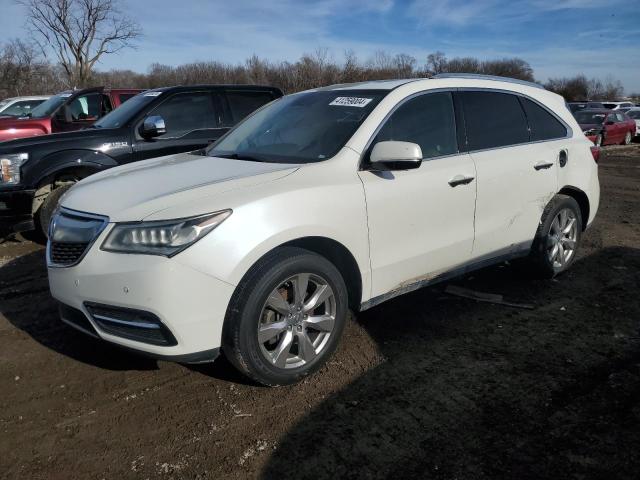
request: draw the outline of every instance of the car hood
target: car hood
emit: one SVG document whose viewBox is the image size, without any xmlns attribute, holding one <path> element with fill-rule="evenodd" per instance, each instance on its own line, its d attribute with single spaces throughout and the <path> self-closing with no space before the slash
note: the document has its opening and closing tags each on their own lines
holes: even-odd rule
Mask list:
<svg viewBox="0 0 640 480">
<path fill-rule="evenodd" d="M 300 166 L 288 164 L 256 162 L 196 155 L 187 153 L 158 158 L 111 169 L 89 177 L 75 185 L 61 200 L 61 205 L 69 209 L 108 216 L 112 222 L 142 220 L 155 213 L 183 203 L 196 201 L 232 190 L 254 186 L 281 178 L 295 171 Z"/>
<path fill-rule="evenodd" d="M 14 139 L 0 143 L 0 152 L 4 153 L 16 151 L 25 151 L 29 152 L 29 148 L 46 145 L 54 145 L 56 150 L 62 150 L 66 148 L 73 148 L 78 141 L 82 141 L 93 138 L 108 137 L 113 134 L 114 130 L 89 129 L 81 130 L 30 137 Z"/>
</svg>

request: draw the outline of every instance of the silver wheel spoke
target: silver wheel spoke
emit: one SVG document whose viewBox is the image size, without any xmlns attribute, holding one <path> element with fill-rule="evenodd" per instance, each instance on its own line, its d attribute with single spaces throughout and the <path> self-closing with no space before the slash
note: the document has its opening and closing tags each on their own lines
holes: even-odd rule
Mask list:
<svg viewBox="0 0 640 480">
<path fill-rule="evenodd" d="M 289 354 L 293 339 L 293 334 L 291 331 L 287 331 L 278 344 L 275 350 L 272 355 L 272 361 L 274 365 L 280 368 L 284 368 Z"/>
<path fill-rule="evenodd" d="M 567 224 L 562 231 L 563 234 L 569 234 L 573 228 L 575 224 L 576 220 L 575 218 L 571 218 Z"/>
<path fill-rule="evenodd" d="M 559 262 L 561 266 L 562 265 L 564 264 L 564 248 L 561 243 L 558 243 L 558 255 L 557 253 L 558 259 L 558 264 Z"/>
<path fill-rule="evenodd" d="M 555 244 L 550 254 L 550 257 L 551 261 L 555 261 L 556 258 L 559 250 L 559 248 L 558 244 Z"/>
<path fill-rule="evenodd" d="M 558 233 L 560 232 L 559 217 L 556 217 L 552 223 L 551 226 L 550 231 L 553 233 Z"/>
<path fill-rule="evenodd" d="M 563 238 L 561 241 L 565 249 L 571 250 L 575 249 L 576 242 L 575 241 L 570 239 L 571 238 Z"/>
<path fill-rule="evenodd" d="M 324 332 L 328 332 L 332 331 L 335 321 L 334 317 L 327 315 L 321 315 L 319 316 L 311 316 L 307 318 L 304 322 L 307 327 L 312 328 L 316 330 Z"/>
<path fill-rule="evenodd" d="M 258 335 L 260 343 L 264 343 L 270 340 L 282 332 L 287 328 L 287 321 L 280 321 L 260 326 Z"/>
<path fill-rule="evenodd" d="M 312 311 L 317 308 L 324 303 L 326 299 L 330 297 L 333 293 L 331 289 L 328 285 L 318 285 L 315 291 L 309 300 L 304 304 L 303 311 L 306 312 Z"/>
<path fill-rule="evenodd" d="M 305 362 L 309 362 L 313 360 L 316 356 L 316 352 L 314 347 L 310 339 L 304 330 L 298 332 L 296 336 L 298 340 L 298 354 Z"/>
<path fill-rule="evenodd" d="M 308 286 L 309 278 L 310 274 L 299 274 L 292 280 L 294 291 L 294 305 L 297 307 L 302 307 L 306 294 Z"/>
<path fill-rule="evenodd" d="M 291 307 L 282 296 L 276 289 L 270 295 L 267 300 L 267 304 L 266 305 L 282 315 L 286 315 L 290 313 Z"/>
<path fill-rule="evenodd" d="M 562 231 L 565 229 L 568 221 L 568 217 L 567 212 L 566 210 L 561 210 L 559 214 L 559 226 Z"/>
</svg>

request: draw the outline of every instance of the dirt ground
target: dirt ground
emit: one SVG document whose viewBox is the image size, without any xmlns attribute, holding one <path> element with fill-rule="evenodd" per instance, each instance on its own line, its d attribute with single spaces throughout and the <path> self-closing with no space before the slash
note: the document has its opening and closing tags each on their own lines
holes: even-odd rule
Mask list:
<svg viewBox="0 0 640 480">
<path fill-rule="evenodd" d="M 495 266 L 450 283 L 486 292 L 501 293 L 510 301 L 535 304 L 533 311 L 504 307 L 445 295 L 442 285 L 409 294 L 358 315 L 349 326 L 338 352 L 321 372 L 301 384 L 285 388 L 269 389 L 248 384 L 222 359 L 211 365 L 195 367 L 147 360 L 85 336 L 61 324 L 48 290 L 42 247 L 26 241 L 0 244 L 0 477 L 29 479 L 264 478 L 311 478 L 562 479 L 638 479 L 640 471 L 640 144 L 627 147 L 607 147 L 601 164 L 602 202 L 595 225 L 584 235 L 580 258 L 569 272 L 553 281 L 529 280 L 510 265 Z"/>
</svg>

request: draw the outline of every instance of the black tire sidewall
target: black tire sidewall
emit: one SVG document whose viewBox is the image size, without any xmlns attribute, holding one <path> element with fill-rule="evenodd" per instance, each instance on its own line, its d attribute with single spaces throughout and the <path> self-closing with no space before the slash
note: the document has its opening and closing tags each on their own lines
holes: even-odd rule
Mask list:
<svg viewBox="0 0 640 480">
<path fill-rule="evenodd" d="M 297 248 L 290 248 L 294 256 L 277 255 L 258 266 L 255 272 L 250 272 L 244 285 L 239 286 L 240 291 L 232 302 L 236 307 L 227 314 L 223 336 L 223 351 L 230 361 L 255 380 L 265 385 L 282 385 L 294 383 L 319 369 L 333 353 L 338 344 L 346 322 L 348 300 L 346 287 L 340 273 L 332 263 L 317 254 Z M 268 296 L 281 282 L 299 273 L 313 273 L 325 279 L 334 292 L 336 303 L 336 317 L 333 331 L 328 343 L 320 354 L 311 362 L 300 367 L 285 370 L 275 367 L 264 358 L 257 337 L 257 330 L 261 312 Z"/>
<path fill-rule="evenodd" d="M 539 272 L 548 278 L 552 278 L 568 269 L 576 259 L 583 229 L 583 225 L 580 207 L 575 199 L 566 195 L 556 195 L 552 201 L 547 206 L 544 212 L 535 238 L 531 257 Z M 577 224 L 577 232 L 576 245 L 574 254 L 568 262 L 560 268 L 555 268 L 547 256 L 546 239 L 552 223 L 559 211 L 566 208 L 570 208 L 575 213 Z"/>
<path fill-rule="evenodd" d="M 57 207 L 61 197 L 74 185 L 69 183 L 69 185 L 65 185 L 55 188 L 51 191 L 38 210 L 37 219 L 37 227 L 40 231 L 38 232 L 46 238 L 48 238 L 48 227 L 54 212 Z"/>
</svg>

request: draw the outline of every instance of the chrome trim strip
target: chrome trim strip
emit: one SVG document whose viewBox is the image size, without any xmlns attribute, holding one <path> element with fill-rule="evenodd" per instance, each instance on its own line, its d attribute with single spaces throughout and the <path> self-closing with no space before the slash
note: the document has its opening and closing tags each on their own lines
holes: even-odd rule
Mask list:
<svg viewBox="0 0 640 480">
<path fill-rule="evenodd" d="M 135 322 L 123 320 L 96 314 L 91 314 L 92 318 L 110 322 L 136 327 L 148 329 L 161 329 L 160 325 L 151 323 L 141 322 Z"/>
<path fill-rule="evenodd" d="M 544 90 L 547 90 L 540 84 L 534 82 L 512 78 L 493 75 L 465 73 L 440 73 L 442 74 L 437 74 L 432 77 L 434 79 L 467 79 L 486 80 L 503 82 L 524 85 Z"/>
</svg>

